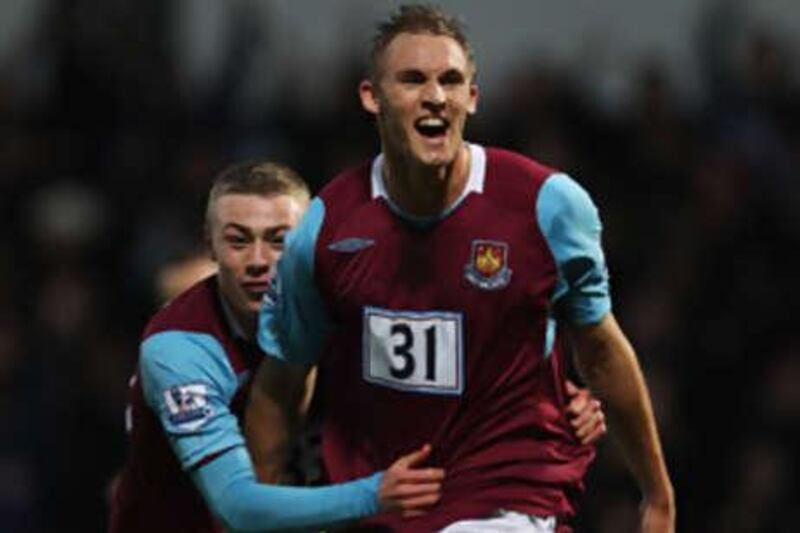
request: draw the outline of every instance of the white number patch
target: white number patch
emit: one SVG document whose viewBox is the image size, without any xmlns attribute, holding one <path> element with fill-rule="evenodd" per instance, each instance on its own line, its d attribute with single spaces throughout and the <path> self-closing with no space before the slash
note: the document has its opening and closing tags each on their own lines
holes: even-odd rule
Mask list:
<svg viewBox="0 0 800 533">
<path fill-rule="evenodd" d="M 363 331 L 363 376 L 366 381 L 401 390 L 426 393 L 460 395 L 464 387 L 463 366 L 463 344 L 462 317 L 461 313 L 434 311 L 430 312 L 392 311 L 367 306 L 364 310 Z"/>
</svg>

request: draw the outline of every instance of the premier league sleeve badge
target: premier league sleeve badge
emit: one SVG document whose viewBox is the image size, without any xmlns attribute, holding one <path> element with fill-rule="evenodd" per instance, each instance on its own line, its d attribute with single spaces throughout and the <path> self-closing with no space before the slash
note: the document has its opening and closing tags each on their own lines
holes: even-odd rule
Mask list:
<svg viewBox="0 0 800 533">
<path fill-rule="evenodd" d="M 208 393 L 206 385 L 201 383 L 194 383 L 171 387 L 163 392 L 164 399 L 168 414 L 168 421 L 178 430 L 192 432 L 197 430 L 209 420 L 213 412 L 208 400 Z"/>
</svg>

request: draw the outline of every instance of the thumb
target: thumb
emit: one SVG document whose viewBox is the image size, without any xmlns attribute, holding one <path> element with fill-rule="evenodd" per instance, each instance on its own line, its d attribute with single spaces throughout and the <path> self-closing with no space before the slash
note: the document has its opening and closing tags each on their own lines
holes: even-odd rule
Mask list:
<svg viewBox="0 0 800 533">
<path fill-rule="evenodd" d="M 579 394 L 580 390 L 571 380 L 567 379 L 566 381 L 565 379 L 565 385 L 566 391 L 569 396 L 574 396 L 578 394 Z"/>
<path fill-rule="evenodd" d="M 430 456 L 432 448 L 430 444 L 427 443 L 418 449 L 402 457 L 399 461 L 403 466 L 410 467 L 416 466 L 422 463 Z"/>
</svg>

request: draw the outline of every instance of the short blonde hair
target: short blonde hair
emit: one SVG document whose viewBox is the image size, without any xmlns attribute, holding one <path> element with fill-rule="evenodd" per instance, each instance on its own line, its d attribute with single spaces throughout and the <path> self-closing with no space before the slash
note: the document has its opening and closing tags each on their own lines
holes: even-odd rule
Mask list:
<svg viewBox="0 0 800 533">
<path fill-rule="evenodd" d="M 474 74 L 475 68 L 475 62 L 473 52 L 462 23 L 459 19 L 446 13 L 436 6 L 424 4 L 414 4 L 402 6 L 385 20 L 379 23 L 372 39 L 372 45 L 368 61 L 369 77 L 375 83 L 380 76 L 380 63 L 384 52 L 391 42 L 399 35 L 403 33 L 416 34 L 428 34 L 436 36 L 445 36 L 454 39 L 463 49 L 472 68 Z"/>
<path fill-rule="evenodd" d="M 214 205 L 219 198 L 228 194 L 250 194 L 268 197 L 287 195 L 294 197 L 306 203 L 310 198 L 310 190 L 303 178 L 288 166 L 270 161 L 260 160 L 254 160 L 232 165 L 222 170 L 216 177 L 209 193 L 206 211 L 206 229 L 210 228 L 212 220 Z"/>
</svg>

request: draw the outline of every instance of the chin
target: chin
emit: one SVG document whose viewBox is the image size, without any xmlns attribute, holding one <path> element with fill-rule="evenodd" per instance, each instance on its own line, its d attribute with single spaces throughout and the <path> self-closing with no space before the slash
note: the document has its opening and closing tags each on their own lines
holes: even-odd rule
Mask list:
<svg viewBox="0 0 800 533">
<path fill-rule="evenodd" d="M 418 158 L 419 162 L 424 166 L 437 167 L 446 166 L 452 164 L 456 158 L 456 154 L 446 153 L 438 153 L 432 154 L 425 154 Z"/>
<path fill-rule="evenodd" d="M 417 152 L 418 160 L 422 163 L 427 165 L 436 166 L 447 165 L 453 163 L 457 158 L 459 153 L 458 144 L 450 142 L 447 142 L 442 145 L 434 148 L 424 147 L 420 147 Z"/>
</svg>

